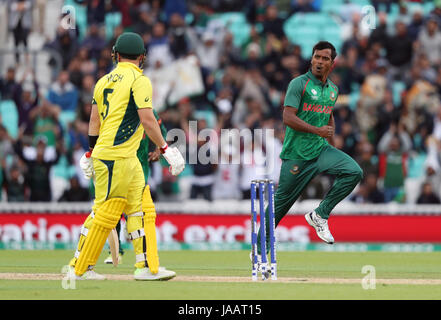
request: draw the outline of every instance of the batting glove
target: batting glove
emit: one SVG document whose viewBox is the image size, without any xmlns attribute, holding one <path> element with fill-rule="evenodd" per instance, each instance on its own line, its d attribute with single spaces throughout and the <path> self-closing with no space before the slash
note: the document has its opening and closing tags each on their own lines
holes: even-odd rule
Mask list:
<svg viewBox="0 0 441 320">
<path fill-rule="evenodd" d="M 93 162 L 91 156 L 91 152 L 89 151 L 84 154 L 83 155 L 79 162 L 81 170 L 82 169 L 84 177 L 87 179 L 93 178 L 92 177 L 94 173 L 93 164 Z"/>
<path fill-rule="evenodd" d="M 169 169 L 172 175 L 176 176 L 178 175 L 184 170 L 185 166 L 185 161 L 183 157 L 179 151 L 176 147 L 168 147 L 167 145 L 164 147 L 160 148 L 162 154 L 170 166 Z"/>
</svg>

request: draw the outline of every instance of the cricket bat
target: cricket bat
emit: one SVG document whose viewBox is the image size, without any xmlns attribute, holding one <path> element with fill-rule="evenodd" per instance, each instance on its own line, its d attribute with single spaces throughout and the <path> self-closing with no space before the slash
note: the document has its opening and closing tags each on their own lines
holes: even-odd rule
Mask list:
<svg viewBox="0 0 441 320">
<path fill-rule="evenodd" d="M 118 235 L 116 229 L 112 229 L 108 237 L 108 241 L 110 248 L 113 264 L 116 268 L 118 264 L 119 248 L 119 242 Z"/>
</svg>

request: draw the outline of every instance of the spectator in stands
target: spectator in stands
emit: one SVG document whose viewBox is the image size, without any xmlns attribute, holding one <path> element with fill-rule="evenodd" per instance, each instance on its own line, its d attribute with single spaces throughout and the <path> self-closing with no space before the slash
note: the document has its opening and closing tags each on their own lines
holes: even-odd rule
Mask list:
<svg viewBox="0 0 441 320">
<path fill-rule="evenodd" d="M 351 123 L 349 122 L 344 122 L 340 134 L 343 140 L 343 145 L 341 149 L 343 151 L 352 157 L 354 157 L 358 138 L 357 137 L 356 133 Z"/>
<path fill-rule="evenodd" d="M 81 44 L 81 47 L 84 47 L 88 49 L 90 54 L 90 57 L 95 60 L 99 58 L 102 49 L 106 46 L 106 42 L 105 40 L 100 34 L 99 26 L 95 24 L 93 24 L 89 27 L 88 32 L 88 34 Z"/>
<path fill-rule="evenodd" d="M 360 91 L 360 100 L 359 98 L 356 114 L 357 124 L 362 133 L 367 133 L 375 127 L 378 121 L 377 112 L 383 106 L 386 94 L 387 86 L 387 62 L 383 59 L 377 61 L 376 72 L 367 75 L 365 78 Z"/>
<path fill-rule="evenodd" d="M 370 174 L 378 175 L 378 166 L 375 160 L 376 158 L 374 154 L 374 148 L 372 144 L 366 141 L 362 141 L 357 146 L 357 154 L 355 158 L 363 171 L 364 175 L 363 181 L 367 179 L 365 178 Z"/>
<path fill-rule="evenodd" d="M 378 15 L 378 24 L 374 30 L 373 29 L 369 37 L 369 45 L 371 46 L 375 43 L 380 43 L 383 48 L 386 47 L 389 36 L 388 37 L 387 26 L 387 14 L 383 12 L 379 12 Z M 411 34 L 411 32 L 409 29 L 409 33 Z"/>
<path fill-rule="evenodd" d="M 6 128 L 1 124 L 0 125 L 0 166 L 5 170 L 9 169 L 8 168 L 7 163 L 7 158 L 14 155 L 12 140 Z"/>
<path fill-rule="evenodd" d="M 228 144 L 228 143 L 221 146 L 220 155 L 220 161 L 216 171 L 212 191 L 214 200 L 223 199 L 234 199 L 239 200 L 241 197 L 239 186 L 240 170 L 239 161 L 234 162 L 234 157 L 240 155 L 240 150 L 237 150 L 233 144 Z"/>
<path fill-rule="evenodd" d="M 33 135 L 34 139 L 39 139 L 42 135 L 45 139 L 46 146 L 50 147 L 54 147 L 61 137 L 61 127 L 58 121 L 60 110 L 57 106 L 52 105 L 46 100 L 42 100 L 39 106 L 35 108 L 31 111 L 29 116 L 32 123 L 33 131 Z"/>
<path fill-rule="evenodd" d="M 277 7 L 275 4 L 272 4 L 268 6 L 267 5 L 265 19 L 263 22 L 263 31 L 266 35 L 267 37 L 270 33 L 271 34 L 275 36 L 279 39 L 280 39 L 285 35 L 283 27 L 284 21 L 284 19 L 280 18 L 279 15 Z"/>
<path fill-rule="evenodd" d="M 96 58 L 92 58 L 90 52 L 89 48 L 85 46 L 82 47 L 78 49 L 77 58 L 79 59 L 80 63 L 80 69 L 83 75 L 90 74 L 95 74 L 97 66 L 96 63 Z"/>
<path fill-rule="evenodd" d="M 422 10 L 415 10 L 413 13 L 411 22 L 408 26 L 408 32 L 412 40 L 413 41 L 417 40 L 418 37 L 424 26 L 424 18 Z"/>
<path fill-rule="evenodd" d="M 76 37 L 69 32 L 60 27 L 59 31 L 54 41 L 46 46 L 50 48 L 54 49 L 59 55 L 62 61 L 62 69 L 66 69 L 76 54 L 78 49 L 78 45 L 76 39 Z M 49 62 L 49 66 L 55 66 L 55 60 L 52 58 Z"/>
<path fill-rule="evenodd" d="M 291 10 L 290 14 L 299 13 L 304 13 L 313 12 L 317 11 L 315 7 L 314 7 L 312 3 L 314 1 L 310 0 L 291 0 L 290 4 L 291 6 Z"/>
<path fill-rule="evenodd" d="M 81 69 L 82 62 L 78 56 L 74 58 L 73 58 L 68 67 L 69 76 L 69 80 L 76 88 L 80 88 L 82 84 L 82 80 L 84 75 Z"/>
<path fill-rule="evenodd" d="M 143 35 L 147 33 L 150 34 L 152 30 L 154 23 L 155 23 L 154 18 L 147 3 L 142 3 L 147 5 L 141 5 L 139 6 L 137 11 L 136 12 L 136 19 L 133 25 L 133 28 L 134 32 L 139 33 L 137 34 Z"/>
<path fill-rule="evenodd" d="M 70 178 L 70 188 L 64 191 L 62 195 L 58 200 L 60 202 L 76 202 L 89 201 L 90 199 L 89 191 L 85 188 L 81 187 L 79 183 L 78 178 L 74 176 Z"/>
<path fill-rule="evenodd" d="M 358 189 L 354 195 L 350 196 L 350 200 L 356 203 L 372 203 L 376 204 L 380 203 L 384 203 L 384 194 L 378 189 L 377 184 L 377 175 L 371 173 L 366 176 L 363 183 L 360 184 Z"/>
<path fill-rule="evenodd" d="M 105 12 L 106 14 L 105 5 L 106 0 L 94 0 L 90 1 L 87 1 L 87 21 L 88 25 L 103 25 L 105 21 Z"/>
<path fill-rule="evenodd" d="M 391 11 L 391 6 L 394 1 L 395 3 L 395 0 L 371 0 L 371 3 L 374 7 L 376 12 L 382 12 L 382 10 L 384 10 L 388 13 Z M 381 11 L 380 8 L 382 9 Z"/>
<path fill-rule="evenodd" d="M 15 80 L 16 75 L 15 71 L 16 71 L 14 67 L 8 67 L 6 75 L 5 77 L 2 81 L 0 78 L 0 89 L 1 99 L 4 100 L 13 100 L 14 102 L 18 101 L 20 97 L 22 92 L 22 88 L 20 83 Z"/>
<path fill-rule="evenodd" d="M 32 147 L 25 152 L 24 151 L 20 140 L 18 140 L 14 147 L 16 153 L 27 166 L 26 183 L 30 190 L 30 201 L 52 201 L 52 196 L 50 178 L 50 168 L 58 162 L 60 155 L 59 148 L 49 149 L 47 147 L 47 140 L 44 136 L 40 136 L 37 140 L 36 147 Z"/>
<path fill-rule="evenodd" d="M 431 16 L 426 23 L 426 27 L 421 30 L 418 36 L 418 48 L 417 53 L 423 53 L 427 57 L 430 62 L 431 66 L 439 66 L 441 62 L 441 33 L 437 21 L 435 17 Z"/>
<path fill-rule="evenodd" d="M 184 57 L 188 54 L 189 50 L 189 46 L 186 34 L 185 33 L 185 21 L 182 15 L 176 12 L 171 14 L 169 21 L 169 28 L 168 32 L 170 39 L 170 49 L 175 59 Z"/>
<path fill-rule="evenodd" d="M 227 31 L 225 34 L 224 38 L 223 43 L 221 46 L 220 61 L 220 68 L 223 69 L 227 68 L 228 66 L 233 64 L 236 65 L 241 63 L 241 51 L 239 47 L 235 46 L 234 42 L 234 38 L 233 34 Z"/>
<path fill-rule="evenodd" d="M 398 4 L 398 11 L 397 20 L 403 22 L 406 26 L 410 24 L 411 20 L 412 19 L 411 14 L 408 9 L 408 6 L 406 1 L 399 1 Z"/>
<path fill-rule="evenodd" d="M 59 73 L 58 79 L 53 84 L 50 88 L 48 93 L 47 100 L 52 104 L 59 106 L 61 109 L 61 111 L 76 111 L 78 102 L 78 91 L 75 87 L 69 80 L 69 74 L 67 70 L 64 70 Z"/>
<path fill-rule="evenodd" d="M 15 49 L 18 50 L 21 43 L 26 51 L 28 47 L 28 38 L 30 31 L 32 28 L 32 18 L 33 0 L 8 0 L 8 6 L 9 10 L 8 15 L 8 26 L 14 37 Z M 19 54 L 17 51 L 15 54 L 15 61 L 17 65 L 19 62 Z"/>
<path fill-rule="evenodd" d="M 82 102 L 87 102 L 92 101 L 93 97 L 93 93 L 95 85 L 95 78 L 94 76 L 89 74 L 89 75 L 84 76 L 82 83 L 81 91 L 80 92 L 79 97 Z"/>
<path fill-rule="evenodd" d="M 6 176 L 5 186 L 7 197 L 7 202 L 23 202 L 27 200 L 26 193 L 25 177 L 24 177 L 23 173 L 17 165 L 13 165 Z"/>
<path fill-rule="evenodd" d="M 171 51 L 170 44 L 170 40 L 166 32 L 166 25 L 162 22 L 158 22 L 153 26 L 152 35 L 150 40 L 147 44 L 147 48 L 149 57 L 148 59 L 150 67 L 154 67 L 153 63 L 157 60 L 159 60 L 162 66 L 166 66 L 173 61 L 173 57 Z"/>
<path fill-rule="evenodd" d="M 380 175 L 384 180 L 385 201 L 389 202 L 394 200 L 404 186 L 404 180 L 406 176 L 407 170 L 406 166 L 408 153 L 412 146 L 410 137 L 400 124 L 394 123 L 390 126 L 389 131 L 385 133 L 378 143 L 378 151 L 380 154 L 379 165 Z"/>
<path fill-rule="evenodd" d="M 439 197 L 434 193 L 432 185 L 430 182 L 424 182 L 422 186 L 421 192 L 417 200 L 417 204 L 440 204 L 441 202 Z"/>
<path fill-rule="evenodd" d="M 388 39 L 386 46 L 386 57 L 390 64 L 390 71 L 392 79 L 400 79 L 404 73 L 405 70 L 408 69 L 413 55 L 413 45 L 412 40 L 410 36 L 407 32 L 407 28 L 405 24 L 401 21 L 397 21 L 395 24 L 396 34 Z"/>
<path fill-rule="evenodd" d="M 23 86 L 23 91 L 21 96 L 19 100 L 16 105 L 18 114 L 18 125 L 21 131 L 22 129 L 25 135 L 31 135 L 33 130 L 31 121 L 30 116 L 31 111 L 38 105 L 39 101 L 39 86 L 36 80 L 34 75 L 33 79 L 34 79 L 33 83 L 25 83 Z"/>
<path fill-rule="evenodd" d="M 187 6 L 187 1 L 175 0 L 165 0 L 164 9 L 163 7 L 165 18 L 165 20 L 170 23 L 173 19 L 173 16 L 177 15 L 181 17 L 185 17 L 188 11 Z M 241 2 L 239 1 L 234 1 L 237 2 Z M 230 10 L 233 11 L 235 10 Z"/>
<path fill-rule="evenodd" d="M 191 45 L 198 58 L 199 58 L 201 67 L 205 68 L 208 72 L 212 72 L 218 69 L 219 65 L 221 49 L 221 45 L 223 41 L 223 35 L 215 35 L 213 31 L 206 30 L 202 35 L 200 40 L 194 33 L 188 33 Z"/>
<path fill-rule="evenodd" d="M 270 1 L 266 0 L 257 0 L 255 1 L 248 1 L 246 9 L 245 9 L 248 22 L 253 25 L 257 23 L 262 23 L 265 19 L 265 12 L 266 8 Z"/>
<path fill-rule="evenodd" d="M 210 136 L 209 139 L 203 140 L 198 138 L 200 132 L 208 126 L 204 119 L 200 119 L 197 124 L 198 126 L 198 134 L 191 139 L 196 139 L 196 141 L 189 140 L 190 145 L 196 142 L 197 146 L 195 150 L 189 150 L 190 152 L 194 151 L 195 153 L 189 156 L 191 166 L 192 166 L 194 175 L 191 187 L 190 198 L 193 199 L 197 199 L 201 195 L 205 200 L 212 201 L 212 190 L 215 179 L 215 172 L 217 168 L 217 163 L 212 159 L 217 159 L 217 151 L 218 153 L 217 145 L 213 140 L 214 137 Z"/>
</svg>

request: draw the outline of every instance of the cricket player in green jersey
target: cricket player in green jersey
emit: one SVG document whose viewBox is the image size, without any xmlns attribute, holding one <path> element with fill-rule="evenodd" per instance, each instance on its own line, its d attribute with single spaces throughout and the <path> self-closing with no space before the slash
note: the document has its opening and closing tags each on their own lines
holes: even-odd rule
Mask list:
<svg viewBox="0 0 441 320">
<path fill-rule="evenodd" d="M 328 219 L 331 212 L 336 205 L 349 195 L 363 177 L 362 168 L 348 155 L 332 146 L 335 127 L 332 111 L 338 96 L 338 89 L 333 82 L 328 79 L 336 56 L 336 50 L 330 42 L 320 41 L 314 47 L 312 52 L 311 67 L 307 73 L 293 79 L 288 86 L 284 102 L 283 121 L 286 126 L 286 133 L 280 157 L 282 161 L 279 184 L 274 198 L 275 218 L 275 227 L 287 213 L 307 185 L 317 174 L 325 173 L 336 177 L 333 185 L 318 207 L 305 215 L 306 220 L 315 230 L 320 239 L 329 244 L 334 243 L 334 239 L 328 228 Z M 268 234 L 266 238 L 269 242 L 268 207 L 266 213 L 266 230 Z M 260 232 L 257 242 L 260 256 Z"/>
</svg>

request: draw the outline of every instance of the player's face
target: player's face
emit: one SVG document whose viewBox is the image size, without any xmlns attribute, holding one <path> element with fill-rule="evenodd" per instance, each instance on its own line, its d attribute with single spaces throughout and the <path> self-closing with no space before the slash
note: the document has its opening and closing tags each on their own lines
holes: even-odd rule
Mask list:
<svg viewBox="0 0 441 320">
<path fill-rule="evenodd" d="M 322 50 L 315 50 L 311 62 L 311 68 L 312 72 L 316 77 L 321 78 L 327 75 L 329 72 L 332 66 L 331 49 L 324 49 Z"/>
</svg>

